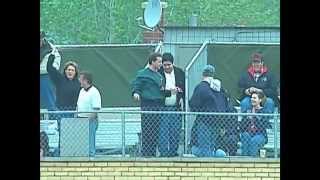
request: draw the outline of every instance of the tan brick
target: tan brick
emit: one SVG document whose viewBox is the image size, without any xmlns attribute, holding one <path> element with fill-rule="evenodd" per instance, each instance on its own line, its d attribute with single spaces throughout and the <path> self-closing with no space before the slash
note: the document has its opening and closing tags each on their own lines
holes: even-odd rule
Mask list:
<svg viewBox="0 0 320 180">
<path fill-rule="evenodd" d="M 161 172 L 161 176 L 174 176 L 175 173 L 173 172 Z"/>
<path fill-rule="evenodd" d="M 94 166 L 94 163 L 80 163 L 80 167 L 81 166 L 91 167 Z"/>
<path fill-rule="evenodd" d="M 127 172 L 129 168 L 127 167 L 117 167 L 116 166 L 115 171 Z"/>
<path fill-rule="evenodd" d="M 231 172 L 233 173 L 228 173 L 228 176 L 233 177 L 241 177 L 241 173 L 237 173 Z"/>
<path fill-rule="evenodd" d="M 68 163 L 66 162 L 56 162 L 52 163 L 52 166 L 59 167 L 67 167 L 68 165 Z"/>
<path fill-rule="evenodd" d="M 134 172 L 121 172 L 121 176 L 134 176 Z"/>
<path fill-rule="evenodd" d="M 141 177 L 127 176 L 123 177 L 115 177 L 115 180 L 141 180 Z"/>
<path fill-rule="evenodd" d="M 48 171 L 48 168 L 44 167 L 40 167 L 40 171 L 43 172 Z"/>
<path fill-rule="evenodd" d="M 221 172 L 234 172 L 234 168 L 221 168 Z"/>
<path fill-rule="evenodd" d="M 164 167 L 174 167 L 174 163 L 172 162 L 161 162 L 159 165 L 159 166 Z"/>
<path fill-rule="evenodd" d="M 103 167 L 108 167 L 108 163 L 106 162 L 96 162 L 95 161 L 94 166 Z"/>
<path fill-rule="evenodd" d="M 169 169 L 168 167 L 168 171 L 174 171 L 181 172 L 181 168 L 176 168 L 170 167 Z"/>
<path fill-rule="evenodd" d="M 261 172 L 275 172 L 275 169 L 273 168 L 261 168 Z"/>
<path fill-rule="evenodd" d="M 133 171 L 137 172 L 138 171 L 142 171 L 142 168 L 140 167 L 129 167 L 128 171 Z"/>
<path fill-rule="evenodd" d="M 261 178 L 259 177 L 248 177 L 247 180 L 261 180 Z"/>
<path fill-rule="evenodd" d="M 86 177 L 74 177 L 74 180 L 88 180 L 88 178 Z"/>
<path fill-rule="evenodd" d="M 155 167 L 159 167 L 161 163 L 159 162 L 149 162 L 148 161 L 147 166 L 151 167 L 151 166 Z"/>
<path fill-rule="evenodd" d="M 62 168 L 60 167 L 48 167 L 48 171 L 62 171 Z"/>
<path fill-rule="evenodd" d="M 162 167 L 158 167 L 160 168 L 153 168 L 154 171 L 160 171 L 164 172 L 168 171 L 168 168 Z M 181 172 L 181 169 L 180 170 Z"/>
<path fill-rule="evenodd" d="M 274 177 L 280 177 L 280 173 L 269 173 L 269 176 Z"/>
<path fill-rule="evenodd" d="M 221 177 L 221 179 L 219 180 L 247 180 L 247 178 L 242 178 L 244 177 L 240 178 L 242 177 Z"/>
<path fill-rule="evenodd" d="M 187 167 L 187 163 L 174 163 L 173 166 L 176 167 Z"/>
<path fill-rule="evenodd" d="M 54 172 L 54 175 L 57 176 L 67 176 L 68 174 L 68 172 Z"/>
<path fill-rule="evenodd" d="M 268 177 L 265 177 L 267 178 L 263 177 L 262 180 L 275 180 L 275 179 L 271 177 L 272 178 Z"/>
<path fill-rule="evenodd" d="M 156 168 L 150 167 L 152 168 L 146 167 L 145 167 L 141 169 L 143 170 L 141 171 L 145 172 L 156 171 L 154 169 Z"/>
<path fill-rule="evenodd" d="M 47 177 L 47 180 L 61 180 L 61 178 L 59 177 Z"/>
<path fill-rule="evenodd" d="M 68 176 L 81 176 L 81 172 L 68 172 Z"/>
<path fill-rule="evenodd" d="M 80 172 L 89 171 L 89 168 L 85 167 L 80 167 L 82 168 L 74 168 L 76 172 L 77 171 Z"/>
<path fill-rule="evenodd" d="M 218 163 L 224 165 L 222 167 L 235 167 L 233 168 L 237 167 L 241 167 L 241 164 L 243 163 Z M 216 167 L 218 167 L 217 165 Z M 222 166 L 218 166 L 220 167 Z"/>
<path fill-rule="evenodd" d="M 254 177 L 255 175 L 255 173 L 241 173 L 241 176 L 244 177 Z"/>
<path fill-rule="evenodd" d="M 54 176 L 54 172 L 40 172 L 40 176 Z"/>
<path fill-rule="evenodd" d="M 114 180 L 114 177 L 108 177 L 104 176 L 106 177 L 101 177 L 101 180 Z"/>
<path fill-rule="evenodd" d="M 221 168 L 207 168 L 208 172 L 221 172 Z"/>
<path fill-rule="evenodd" d="M 214 176 L 218 176 L 222 177 L 223 176 L 227 176 L 229 174 L 226 172 L 216 172 L 215 171 Z"/>
<path fill-rule="evenodd" d="M 88 177 L 88 180 L 101 180 L 101 177 Z"/>
<path fill-rule="evenodd" d="M 188 176 L 188 173 L 186 172 L 175 172 L 175 176 Z"/>
<path fill-rule="evenodd" d="M 267 167 L 280 167 L 280 163 L 271 163 L 267 165 L 269 166 Z"/>
<path fill-rule="evenodd" d="M 100 171 L 102 172 L 91 172 L 89 173 L 93 173 L 95 174 L 91 176 L 108 176 L 111 174 L 108 172 Z"/>
<path fill-rule="evenodd" d="M 66 172 L 76 171 L 76 168 L 74 167 L 65 167 L 61 168 L 61 171 L 68 171 Z"/>
<path fill-rule="evenodd" d="M 148 172 L 148 176 L 161 176 L 161 172 Z"/>
<path fill-rule="evenodd" d="M 194 171 L 197 172 L 208 172 L 208 168 L 202 167 L 198 168 L 194 168 Z"/>
<path fill-rule="evenodd" d="M 208 177 L 208 180 L 221 180 L 221 177 Z"/>
<path fill-rule="evenodd" d="M 224 168 L 228 167 L 228 163 L 217 163 L 216 162 L 215 167 L 219 167 Z M 237 167 L 239 167 L 238 165 Z"/>
<path fill-rule="evenodd" d="M 255 167 L 268 167 L 268 164 L 261 163 L 257 163 L 256 162 Z"/>
<path fill-rule="evenodd" d="M 158 177 L 154 177 L 154 180 L 167 180 L 169 178 L 165 177 L 161 177 L 157 176 Z"/>
<path fill-rule="evenodd" d="M 119 162 L 108 162 L 108 166 L 112 167 L 117 166 L 117 167 L 121 166 L 121 163 Z"/>
<path fill-rule="evenodd" d="M 134 175 L 137 176 L 149 176 L 149 172 L 134 172 Z"/>
<path fill-rule="evenodd" d="M 207 180 L 209 178 L 205 177 L 194 177 L 194 180 Z"/>
<path fill-rule="evenodd" d="M 255 176 L 258 177 L 268 177 L 268 173 L 255 173 Z"/>
<path fill-rule="evenodd" d="M 61 178 L 60 176 L 61 180 L 74 180 L 74 178 L 73 177 L 65 176 L 61 176 Z"/>
<path fill-rule="evenodd" d="M 235 167 L 234 172 L 248 172 L 248 169 L 246 168 L 236 168 Z"/>
<path fill-rule="evenodd" d="M 184 172 L 184 171 L 188 171 L 186 172 L 191 171 L 195 171 L 195 168 L 184 168 L 180 169 Z"/>
<path fill-rule="evenodd" d="M 95 176 L 95 172 L 81 172 L 81 176 Z"/>
<path fill-rule="evenodd" d="M 121 176 L 121 172 L 107 172 L 106 174 L 109 176 Z M 98 173 L 97 171 L 96 173 Z"/>
<path fill-rule="evenodd" d="M 274 172 L 280 172 L 280 168 L 276 168 L 275 167 Z"/>
<path fill-rule="evenodd" d="M 49 165 L 49 167 L 53 166 L 53 163 L 47 162 L 41 162 L 40 165 L 40 167 L 48 167 Z"/>
<path fill-rule="evenodd" d="M 88 170 L 91 171 L 102 171 L 101 167 L 89 167 Z"/>
<path fill-rule="evenodd" d="M 210 172 L 202 172 L 201 175 L 204 176 L 210 177 L 211 176 L 216 176 L 216 173 Z M 227 175 L 227 173 L 222 173 L 225 175 Z"/>
<path fill-rule="evenodd" d="M 141 180 L 154 180 L 154 177 L 141 177 Z"/>
<path fill-rule="evenodd" d="M 72 162 L 68 163 L 68 166 L 71 167 L 80 167 L 82 165 L 79 163 L 73 163 Z"/>
<path fill-rule="evenodd" d="M 181 177 L 181 180 L 194 180 L 194 177 Z"/>
<path fill-rule="evenodd" d="M 188 176 L 194 176 L 194 177 L 198 176 L 202 176 L 202 173 L 198 172 L 188 172 Z"/>
<path fill-rule="evenodd" d="M 115 171 L 115 168 L 111 167 L 105 167 L 101 169 L 103 170 L 102 171 L 112 172 Z"/>
<path fill-rule="evenodd" d="M 248 172 L 262 172 L 262 168 L 248 168 Z"/>
<path fill-rule="evenodd" d="M 188 162 L 187 167 L 201 167 L 201 163 L 189 163 Z"/>
<path fill-rule="evenodd" d="M 169 177 L 169 180 L 180 180 L 180 177 Z"/>
<path fill-rule="evenodd" d="M 130 166 L 134 166 L 134 163 L 132 162 L 121 162 L 120 165 L 123 166 L 129 167 Z"/>
</svg>

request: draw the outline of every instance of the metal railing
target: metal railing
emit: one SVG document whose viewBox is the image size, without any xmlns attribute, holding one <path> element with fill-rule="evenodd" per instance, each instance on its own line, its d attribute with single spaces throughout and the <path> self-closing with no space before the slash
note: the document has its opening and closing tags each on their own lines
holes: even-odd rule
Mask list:
<svg viewBox="0 0 320 180">
<path fill-rule="evenodd" d="M 104 110 L 98 111 L 98 126 L 95 138 L 95 152 L 94 156 L 108 156 L 155 157 L 189 156 L 200 157 L 214 157 L 215 153 L 218 149 L 225 153 L 222 157 L 239 156 L 245 157 L 252 156 L 257 157 L 260 149 L 266 149 L 268 157 L 279 158 L 280 140 L 279 132 L 280 118 L 280 114 L 224 113 L 199 112 L 163 111 L 146 111 Z M 45 111 L 40 112 L 42 119 L 40 122 L 42 132 L 46 132 L 48 140 L 48 151 L 47 156 L 89 156 L 90 138 L 88 119 L 84 118 L 64 118 L 61 114 L 71 114 L 76 117 L 79 112 L 71 111 Z M 258 121 L 262 121 L 267 124 L 262 126 L 267 130 L 262 142 L 257 145 L 244 142 L 244 134 L 247 130 L 242 125 L 248 117 L 257 117 Z M 187 122 L 180 122 L 189 120 L 188 116 L 193 116 L 196 118 L 190 130 L 180 125 Z M 199 153 L 197 147 L 204 148 L 203 152 L 210 152 L 208 153 Z M 156 149 L 153 155 L 148 154 L 150 149 Z M 209 142 L 210 146 L 206 147 L 201 147 L 205 142 Z M 157 137 L 151 140 L 145 138 L 152 135 Z M 245 147 L 250 154 L 241 152 Z M 152 123 L 147 126 L 153 129 L 146 129 L 147 123 Z M 47 143 L 43 139 L 39 142 Z M 94 113 L 92 112 L 80 112 L 83 113 Z M 145 119 L 143 123 L 141 117 Z M 167 134 L 175 132 L 173 135 Z"/>
</svg>

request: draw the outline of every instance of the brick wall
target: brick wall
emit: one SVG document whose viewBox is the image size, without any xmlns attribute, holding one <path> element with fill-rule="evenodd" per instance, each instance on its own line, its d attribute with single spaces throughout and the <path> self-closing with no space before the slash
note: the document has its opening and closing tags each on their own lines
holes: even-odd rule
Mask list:
<svg viewBox="0 0 320 180">
<path fill-rule="evenodd" d="M 125 159 L 121 158 L 117 159 L 98 159 L 90 160 L 78 159 L 68 160 L 59 158 L 58 160 L 46 159 L 40 163 L 40 170 L 41 180 L 280 180 L 280 159 L 239 159 L 192 159 L 188 158 L 166 159 Z"/>
</svg>

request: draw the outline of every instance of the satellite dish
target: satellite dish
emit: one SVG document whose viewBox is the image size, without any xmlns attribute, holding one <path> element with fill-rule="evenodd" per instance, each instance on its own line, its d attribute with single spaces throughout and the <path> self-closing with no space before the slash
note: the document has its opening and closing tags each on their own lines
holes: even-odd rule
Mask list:
<svg viewBox="0 0 320 180">
<path fill-rule="evenodd" d="M 148 3 L 145 9 L 144 14 L 144 21 L 147 26 L 151 28 L 155 27 L 159 22 L 161 17 L 161 11 L 162 11 L 161 7 L 160 0 L 148 0 Z"/>
</svg>

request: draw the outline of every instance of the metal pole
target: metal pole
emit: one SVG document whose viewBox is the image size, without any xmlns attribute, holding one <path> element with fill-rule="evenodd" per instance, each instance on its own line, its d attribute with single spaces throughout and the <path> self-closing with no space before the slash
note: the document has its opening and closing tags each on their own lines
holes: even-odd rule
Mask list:
<svg viewBox="0 0 320 180">
<path fill-rule="evenodd" d="M 277 114 L 273 116 L 275 116 L 274 119 L 274 157 L 277 158 L 278 156 L 278 146 L 277 148 L 278 144 L 278 138 L 277 134 L 278 126 L 277 128 L 278 122 L 278 117 L 277 113 L 274 114 Z"/>
<path fill-rule="evenodd" d="M 122 124 L 121 122 L 122 131 L 122 157 L 125 157 L 125 113 L 123 112 L 122 111 L 121 116 Z"/>
</svg>

